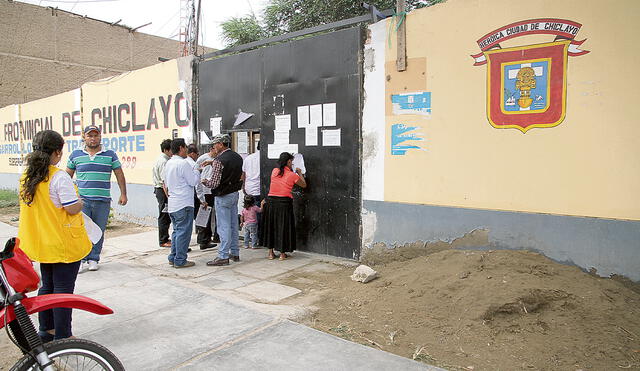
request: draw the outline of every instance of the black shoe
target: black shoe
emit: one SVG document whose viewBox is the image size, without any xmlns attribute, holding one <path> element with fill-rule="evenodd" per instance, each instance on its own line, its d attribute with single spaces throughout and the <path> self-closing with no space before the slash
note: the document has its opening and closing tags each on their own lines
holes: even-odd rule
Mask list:
<svg viewBox="0 0 640 371">
<path fill-rule="evenodd" d="M 231 255 L 230 255 L 229 259 L 233 260 L 234 262 L 238 262 L 240 261 L 240 257 L 239 256 Z"/>
<path fill-rule="evenodd" d="M 191 252 L 192 250 L 193 249 L 189 248 L 188 247 L 187 252 Z"/>
<path fill-rule="evenodd" d="M 215 243 L 208 243 L 206 244 L 200 244 L 200 250 L 204 250 L 216 247 L 218 245 Z"/>
<path fill-rule="evenodd" d="M 212 261 L 210 261 L 205 264 L 208 266 L 222 266 L 229 265 L 229 259 L 224 259 L 216 258 Z"/>
</svg>

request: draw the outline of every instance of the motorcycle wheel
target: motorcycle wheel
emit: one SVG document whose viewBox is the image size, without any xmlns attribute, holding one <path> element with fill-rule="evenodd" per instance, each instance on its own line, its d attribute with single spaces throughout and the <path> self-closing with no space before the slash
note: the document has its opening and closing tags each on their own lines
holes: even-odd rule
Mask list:
<svg viewBox="0 0 640 371">
<path fill-rule="evenodd" d="M 82 339 L 64 339 L 51 342 L 44 345 L 49 357 L 54 363 L 54 368 L 60 370 L 97 370 L 124 371 L 123 365 L 113 353 L 103 346 L 94 342 Z M 11 369 L 11 371 L 16 371 L 39 370 L 39 366 L 33 357 L 29 355 L 25 355 Z"/>
</svg>

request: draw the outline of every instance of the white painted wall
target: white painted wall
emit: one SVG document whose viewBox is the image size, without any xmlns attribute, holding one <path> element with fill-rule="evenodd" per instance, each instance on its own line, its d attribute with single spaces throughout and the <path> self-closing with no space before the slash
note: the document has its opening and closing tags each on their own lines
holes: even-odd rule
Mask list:
<svg viewBox="0 0 640 371">
<path fill-rule="evenodd" d="M 383 20 L 369 26 L 370 34 L 364 48 L 364 102 L 362 126 L 362 136 L 363 140 L 362 147 L 362 200 L 369 200 L 384 201 L 384 153 L 386 149 L 385 136 L 385 75 L 386 21 Z"/>
</svg>

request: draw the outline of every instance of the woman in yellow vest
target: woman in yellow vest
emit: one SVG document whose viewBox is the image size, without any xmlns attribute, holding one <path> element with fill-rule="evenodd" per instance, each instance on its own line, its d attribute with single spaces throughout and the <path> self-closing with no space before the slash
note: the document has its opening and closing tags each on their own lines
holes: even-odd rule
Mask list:
<svg viewBox="0 0 640 371">
<path fill-rule="evenodd" d="M 18 236 L 21 242 L 20 247 L 31 259 L 40 263 L 42 285 L 39 291 L 39 295 L 55 293 L 73 293 L 81 259 L 88 254 L 92 246 L 85 229 L 82 214 L 82 201 L 78 196 L 77 190 L 69 175 L 55 166 L 61 161 L 64 140 L 60 134 L 51 130 L 45 130 L 36 134 L 33 139 L 33 152 L 26 157 L 27 168 L 20 181 L 20 219 Z M 43 341 L 72 337 L 71 324 L 71 308 L 53 308 L 39 313 L 39 334 Z"/>
</svg>

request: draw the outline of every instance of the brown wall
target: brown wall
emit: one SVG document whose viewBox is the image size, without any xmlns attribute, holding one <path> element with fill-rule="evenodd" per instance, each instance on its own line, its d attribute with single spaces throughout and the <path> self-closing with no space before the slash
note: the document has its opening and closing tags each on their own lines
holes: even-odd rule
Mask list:
<svg viewBox="0 0 640 371">
<path fill-rule="evenodd" d="M 130 32 L 128 28 L 103 22 L 60 10 L 5 0 L 0 0 L 0 107 L 34 100 L 78 88 L 85 82 L 92 81 L 159 63 L 158 57 L 171 58 L 178 57 L 179 46 L 177 41 L 135 32 Z"/>
</svg>

